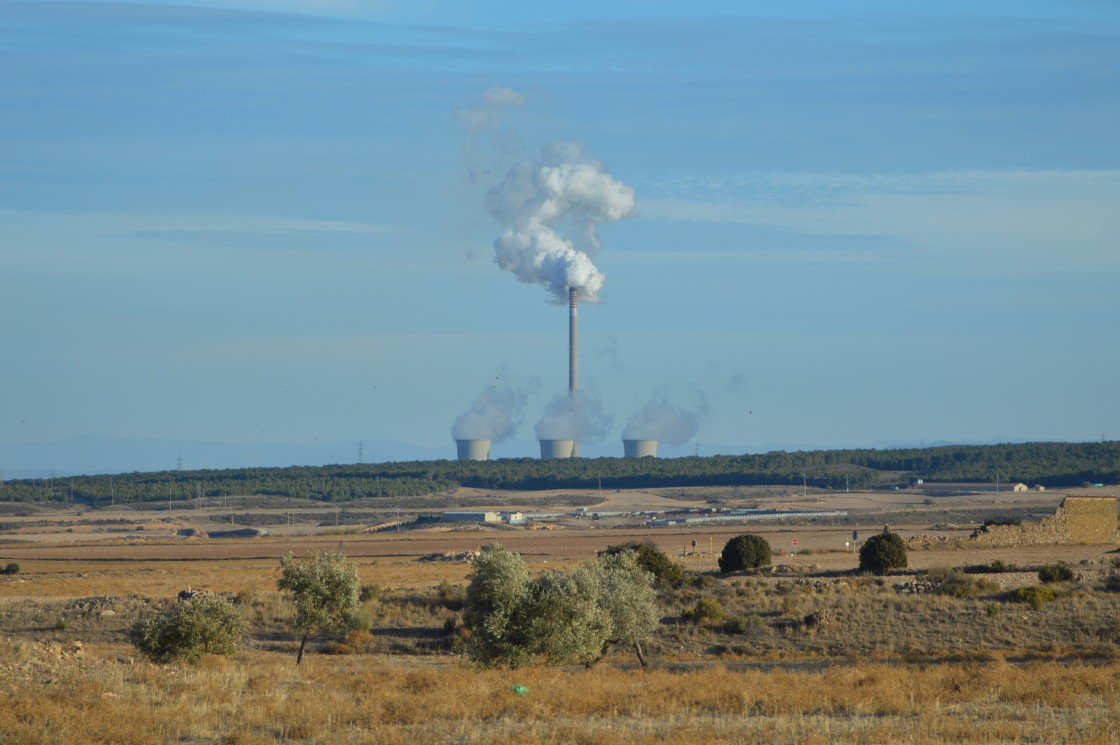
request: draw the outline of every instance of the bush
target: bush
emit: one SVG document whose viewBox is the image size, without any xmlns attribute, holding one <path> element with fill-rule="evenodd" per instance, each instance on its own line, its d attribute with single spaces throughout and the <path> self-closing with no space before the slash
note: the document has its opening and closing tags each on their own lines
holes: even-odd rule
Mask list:
<svg viewBox="0 0 1120 745">
<path fill-rule="evenodd" d="M 987 592 L 994 592 L 1000 588 L 997 584 L 984 579 L 975 578 L 956 568 L 936 568 L 929 571 L 927 577 L 928 581 L 934 585 L 934 590 L 936 594 L 959 598 L 972 598 Z"/>
<path fill-rule="evenodd" d="M 871 536 L 860 549 L 860 570 L 883 574 L 892 569 L 907 567 L 907 554 L 905 544 L 898 534 L 885 531 L 880 534 Z"/>
<path fill-rule="evenodd" d="M 19 573 L 20 567 L 18 563 L 11 562 L 7 564 L 4 568 L 2 573 L 6 575 L 15 575 Z"/>
<path fill-rule="evenodd" d="M 1026 603 L 1030 605 L 1032 609 L 1038 610 L 1046 603 L 1055 600 L 1055 595 L 1052 589 L 1048 587 L 1035 585 L 1016 589 L 1011 594 L 1011 599 L 1016 602 Z"/>
<path fill-rule="evenodd" d="M 1113 571 L 1106 576 L 1104 583 L 1104 590 L 1115 593 L 1120 591 L 1120 573 Z"/>
<path fill-rule="evenodd" d="M 1038 576 L 1040 581 L 1047 584 L 1051 583 L 1071 581 L 1074 579 L 1074 574 L 1071 568 L 1061 563 L 1042 566 L 1038 571 Z"/>
<path fill-rule="evenodd" d="M 443 580 L 437 587 L 437 595 L 439 604 L 445 609 L 453 611 L 459 611 L 463 609 L 465 603 L 466 593 L 463 586 Z"/>
<path fill-rule="evenodd" d="M 154 662 L 162 663 L 179 658 L 196 665 L 204 653 L 230 655 L 236 652 L 237 645 L 247 625 L 240 610 L 224 597 L 204 595 L 175 603 L 161 614 L 142 619 L 132 626 L 129 632 L 130 641 Z"/>
<path fill-rule="evenodd" d="M 759 536 L 748 534 L 743 534 L 730 539 L 725 546 L 718 561 L 720 572 L 725 574 L 735 571 L 769 565 L 772 559 L 771 548 L 769 542 Z"/>
<path fill-rule="evenodd" d="M 644 570 L 652 574 L 659 585 L 666 587 L 674 587 L 680 585 L 684 579 L 684 571 L 681 565 L 669 558 L 666 554 L 651 543 L 630 542 L 625 544 L 610 546 L 600 554 L 609 556 L 628 551 L 636 554 L 638 565 Z"/>
<path fill-rule="evenodd" d="M 379 600 L 381 595 L 381 588 L 379 584 L 373 583 L 371 584 L 366 584 L 361 586 L 359 592 L 359 602 L 364 604 L 365 603 Z"/>
<path fill-rule="evenodd" d="M 687 616 L 697 623 L 705 621 L 719 621 L 723 619 L 725 615 L 725 611 L 721 603 L 717 599 L 706 597 L 702 597 L 697 602 L 693 609 L 687 613 Z"/>
</svg>

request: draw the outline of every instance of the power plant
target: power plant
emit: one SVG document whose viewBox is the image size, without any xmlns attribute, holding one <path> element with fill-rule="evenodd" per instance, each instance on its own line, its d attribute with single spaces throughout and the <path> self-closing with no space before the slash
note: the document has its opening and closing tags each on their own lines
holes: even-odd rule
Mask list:
<svg viewBox="0 0 1120 745">
<path fill-rule="evenodd" d="M 568 395 L 555 394 L 535 428 L 543 459 L 580 457 L 580 440 L 597 441 L 605 435 L 611 420 L 596 400 L 580 392 L 578 370 L 578 310 L 581 299 L 585 304 L 602 302 L 605 277 L 592 260 L 600 249 L 598 226 L 637 216 L 634 190 L 610 175 L 603 164 L 577 143 L 557 142 L 544 146 L 537 157 L 529 157 L 511 165 L 503 178 L 488 189 L 482 205 L 505 228 L 493 242 L 495 263 L 522 282 L 538 284 L 547 289 L 551 302 L 562 305 L 566 298 L 569 312 Z M 502 406 L 513 401 L 523 403 L 524 396 L 504 396 L 497 391 L 479 397 L 468 413 L 457 419 L 452 435 L 456 440 L 460 459 L 488 459 L 490 443 L 499 443 L 511 436 L 520 422 L 513 416 L 502 416 Z M 654 425 L 623 432 L 628 457 L 655 457 L 659 440 L 675 445 L 679 437 L 657 427 L 666 417 L 654 414 Z M 579 236 L 567 237 L 564 233 L 574 228 Z M 493 425 L 500 418 L 504 426 Z"/>
</svg>

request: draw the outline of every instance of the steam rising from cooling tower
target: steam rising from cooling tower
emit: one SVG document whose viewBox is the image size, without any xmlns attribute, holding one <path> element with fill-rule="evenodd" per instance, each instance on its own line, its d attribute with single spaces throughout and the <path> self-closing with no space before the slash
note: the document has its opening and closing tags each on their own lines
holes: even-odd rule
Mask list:
<svg viewBox="0 0 1120 745">
<path fill-rule="evenodd" d="M 697 434 L 699 428 L 700 418 L 709 411 L 706 402 L 700 391 L 693 391 L 696 400 L 689 409 L 674 403 L 667 389 L 655 392 L 651 399 L 637 412 L 628 418 L 621 437 L 625 440 L 655 440 L 674 445 L 682 445 Z"/>
<path fill-rule="evenodd" d="M 569 287 L 578 289 L 584 302 L 599 303 L 605 278 L 592 261 L 601 246 L 597 226 L 636 215 L 634 190 L 612 177 L 600 162 L 588 155 L 581 146 L 569 143 L 555 143 L 545 148 L 537 159 L 521 161 L 512 166 L 503 181 L 488 192 L 484 202 L 491 215 L 510 227 L 494 242 L 496 263 L 503 269 L 512 272 L 520 281 L 544 285 L 551 294 L 550 302 L 567 303 Z M 571 227 L 571 238 L 561 234 L 561 227 Z"/>
<path fill-rule="evenodd" d="M 611 417 L 604 412 L 599 402 L 580 390 L 564 395 L 558 395 L 552 399 L 541 419 L 537 422 L 535 429 L 538 440 L 573 440 L 586 439 L 591 440 L 602 439 L 609 430 L 612 422 Z"/>
<path fill-rule="evenodd" d="M 521 412 L 526 403 L 526 393 L 503 383 L 498 383 L 487 387 L 482 391 L 472 404 L 469 410 L 457 418 L 452 429 L 453 438 L 457 440 L 489 440 L 496 443 L 511 438 L 521 423 Z"/>
</svg>

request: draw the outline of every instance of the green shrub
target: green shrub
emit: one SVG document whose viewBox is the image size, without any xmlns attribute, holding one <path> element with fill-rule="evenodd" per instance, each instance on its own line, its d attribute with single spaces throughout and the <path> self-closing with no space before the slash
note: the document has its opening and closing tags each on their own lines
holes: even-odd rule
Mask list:
<svg viewBox="0 0 1120 745">
<path fill-rule="evenodd" d="M 361 586 L 359 592 L 359 602 L 365 603 L 379 600 L 381 595 L 381 586 L 373 582 L 373 584 L 366 584 Z"/>
<path fill-rule="evenodd" d="M 767 566 L 771 563 L 772 556 L 770 544 L 764 539 L 759 536 L 748 534 L 743 534 L 730 539 L 725 545 L 718 562 L 720 572 L 725 574 L 745 569 Z"/>
<path fill-rule="evenodd" d="M 722 605 L 718 600 L 708 597 L 702 597 L 697 602 L 693 609 L 687 614 L 693 621 L 699 623 L 705 621 L 719 621 L 723 619 L 725 615 L 725 611 Z"/>
<path fill-rule="evenodd" d="M 973 565 L 967 566 L 962 570 L 967 574 L 1000 573 L 1014 572 L 1019 570 L 1014 564 L 1009 564 L 997 559 L 987 564 Z"/>
<path fill-rule="evenodd" d="M 981 578 L 975 578 L 956 568 L 936 568 L 930 570 L 927 575 L 927 580 L 934 585 L 934 590 L 936 594 L 959 598 L 972 598 L 987 592 L 994 592 L 1000 588 L 997 584 Z"/>
<path fill-rule="evenodd" d="M 1038 576 L 1040 581 L 1047 584 L 1051 583 L 1071 581 L 1074 579 L 1074 574 L 1071 568 L 1061 563 L 1057 563 L 1043 566 L 1038 570 Z"/>
<path fill-rule="evenodd" d="M 1109 592 L 1120 592 L 1120 573 L 1113 571 L 1106 576 L 1104 584 L 1104 589 Z"/>
<path fill-rule="evenodd" d="M 1036 585 L 1026 587 L 1018 588 L 1011 593 L 1011 599 L 1016 602 L 1027 603 L 1033 610 L 1038 610 L 1046 603 L 1055 600 L 1055 594 L 1051 588 L 1043 586 Z"/>
<path fill-rule="evenodd" d="M 684 571 L 681 565 L 674 561 L 666 554 L 650 542 L 630 542 L 609 547 L 599 555 L 612 555 L 627 551 L 633 551 L 636 555 L 638 565 L 644 570 L 653 575 L 657 584 L 663 587 L 674 587 L 680 585 L 684 579 Z"/>
<path fill-rule="evenodd" d="M 224 655 L 233 655 L 247 624 L 241 611 L 224 597 L 206 595 L 177 602 L 160 614 L 143 618 L 130 628 L 129 638 L 134 645 L 154 662 L 162 663 L 179 658 L 195 665 L 205 653 Z"/>
<path fill-rule="evenodd" d="M 359 606 L 348 613 L 346 620 L 346 628 L 350 631 L 361 631 L 368 632 L 372 627 L 373 622 L 371 610 L 364 606 Z"/>
<path fill-rule="evenodd" d="M 443 608 L 453 611 L 458 611 L 463 609 L 466 598 L 466 593 L 464 585 L 452 584 L 444 579 L 437 588 L 437 595 L 439 603 Z"/>
<path fill-rule="evenodd" d="M 992 602 L 994 603 L 989 603 L 986 607 L 986 615 L 990 618 L 996 618 L 1001 615 L 1002 609 L 999 603 Z"/>
<path fill-rule="evenodd" d="M 745 617 L 736 615 L 727 618 L 724 624 L 724 629 L 727 633 L 738 634 L 742 634 L 746 632 L 750 626 L 748 621 Z"/>
<path fill-rule="evenodd" d="M 902 539 L 898 534 L 885 531 L 883 533 L 871 536 L 860 548 L 860 570 L 883 574 L 892 569 L 907 567 L 907 554 L 905 545 Z"/>
<path fill-rule="evenodd" d="M 19 564 L 13 562 L 6 565 L 3 570 L 3 574 L 8 575 L 15 575 L 19 573 L 20 569 Z"/>
</svg>

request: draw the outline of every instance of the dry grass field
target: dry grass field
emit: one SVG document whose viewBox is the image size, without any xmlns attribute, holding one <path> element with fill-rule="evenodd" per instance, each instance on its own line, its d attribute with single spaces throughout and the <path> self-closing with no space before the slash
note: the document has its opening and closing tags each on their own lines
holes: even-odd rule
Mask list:
<svg viewBox="0 0 1120 745">
<path fill-rule="evenodd" d="M 353 525 L 330 525 L 335 509 L 303 504 L 288 510 L 254 504 L 240 509 L 281 515 L 272 536 L 255 539 L 183 539 L 159 525 L 225 525 L 240 507 L 230 504 L 183 512 L 119 508 L 95 514 L 5 507 L 0 566 L 17 562 L 20 573 L 0 578 L 0 743 L 739 743 L 989 743 L 1120 743 L 1120 598 L 1112 545 L 910 551 L 908 570 L 881 579 L 852 572 L 859 560 L 844 541 L 882 529 L 883 515 L 904 517 L 894 529 L 904 535 L 966 536 L 975 526 L 967 518 L 993 509 L 991 495 L 960 498 L 957 504 L 923 505 L 911 495 L 876 495 L 885 502 L 842 524 L 731 526 L 653 530 L 623 521 L 574 521 L 552 530 L 471 529 L 360 534 Z M 649 647 L 652 667 L 643 670 L 622 653 L 593 668 L 474 669 L 456 651 L 461 618 L 458 602 L 471 565 L 441 558 L 497 541 L 522 554 L 533 571 L 577 565 L 607 545 L 649 539 L 688 569 L 688 582 L 660 593 L 661 628 Z M 339 546 L 368 585 L 378 587 L 347 634 L 318 634 L 303 664 L 296 667 L 290 608 L 276 589 L 279 555 Z M 148 663 L 127 640 L 127 628 L 189 587 L 232 594 L 250 623 L 239 652 L 231 658 L 207 656 L 200 665 Z M 776 549 L 773 571 L 720 577 L 714 561 L 724 542 L 741 531 L 759 533 Z M 1037 567 L 1061 561 L 1073 568 L 1075 579 L 1053 585 L 1055 600 L 1034 606 L 1013 600 L 1010 590 L 1038 584 Z M 603 503 L 634 508 L 706 503 L 712 493 L 611 493 Z M 720 496 L 743 502 L 792 504 L 824 496 L 777 491 Z M 1008 494 L 996 509 L 1051 510 L 1060 494 L 1032 504 L 1015 503 Z M 725 617 L 693 620 L 690 612 L 701 599 L 717 602 Z M 314 513 L 323 513 L 289 523 L 286 512 Z M 804 622 L 814 612 L 831 620 L 822 626 Z"/>
</svg>

